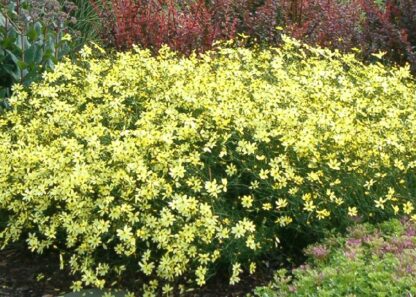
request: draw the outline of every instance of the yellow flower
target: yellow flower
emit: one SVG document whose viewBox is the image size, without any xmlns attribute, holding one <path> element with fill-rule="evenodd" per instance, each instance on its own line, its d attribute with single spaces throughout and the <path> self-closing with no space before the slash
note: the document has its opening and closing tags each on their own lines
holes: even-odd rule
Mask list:
<svg viewBox="0 0 416 297">
<path fill-rule="evenodd" d="M 248 208 L 252 207 L 253 201 L 253 197 L 250 195 L 244 195 L 244 196 L 239 199 L 241 199 L 241 203 L 244 208 Z"/>
<path fill-rule="evenodd" d="M 330 183 L 330 185 L 331 187 L 341 184 L 341 182 L 337 177 L 337 179 Z"/>
<path fill-rule="evenodd" d="M 237 169 L 235 165 L 233 164 L 229 164 L 228 166 L 227 164 L 226 170 L 226 174 L 231 177 L 232 176 L 233 176 L 237 173 Z"/>
<path fill-rule="evenodd" d="M 335 203 L 339 206 L 343 204 L 344 202 L 342 198 L 336 197 L 335 199 Z"/>
<path fill-rule="evenodd" d="M 383 199 L 381 198 L 377 200 L 375 200 L 375 206 L 378 208 L 384 209 L 384 203 L 387 202 Z"/>
<path fill-rule="evenodd" d="M 312 212 L 316 207 L 313 202 L 314 201 L 305 201 L 304 206 L 304 210 L 309 211 L 307 212 Z"/>
<path fill-rule="evenodd" d="M 68 41 L 68 42 L 72 41 L 72 36 L 70 34 L 66 33 L 62 38 L 61 40 L 64 41 Z"/>
<path fill-rule="evenodd" d="M 173 290 L 173 286 L 172 286 L 169 284 L 165 284 L 164 286 L 163 284 L 162 291 L 163 295 L 170 295 L 170 294 Z"/>
<path fill-rule="evenodd" d="M 283 216 L 278 218 L 277 218 L 275 222 L 277 224 L 281 226 L 282 227 L 286 226 L 292 222 L 294 220 L 291 217 L 287 216 Z"/>
<path fill-rule="evenodd" d="M 330 216 L 330 212 L 328 210 L 324 209 L 320 210 L 317 210 L 316 213 L 318 219 L 320 220 Z"/>
<path fill-rule="evenodd" d="M 356 217 L 358 215 L 358 211 L 356 207 L 348 207 L 348 215 L 352 217 Z"/>
<path fill-rule="evenodd" d="M 326 194 L 329 198 L 331 202 L 337 201 L 336 200 L 337 198 L 335 194 L 332 190 L 328 189 L 326 190 Z"/>
<path fill-rule="evenodd" d="M 276 202 L 276 208 L 279 209 L 285 208 L 288 204 L 288 203 L 287 199 L 279 198 Z"/>
<path fill-rule="evenodd" d="M 84 46 L 80 51 L 80 54 L 82 58 L 87 58 L 92 55 L 92 50 L 89 46 L 85 45 Z"/>
<path fill-rule="evenodd" d="M 365 183 L 364 186 L 365 188 L 369 190 L 374 184 L 376 182 L 372 179 L 371 179 Z"/>
<path fill-rule="evenodd" d="M 230 280 L 230 285 L 233 285 L 239 282 L 240 280 L 240 274 L 244 271 L 242 271 L 240 263 L 234 263 L 232 267 L 232 274 Z"/>
<path fill-rule="evenodd" d="M 206 279 L 207 268 L 204 266 L 199 266 L 196 270 L 195 272 L 197 285 L 201 286 L 205 284 L 206 283 Z"/>
<path fill-rule="evenodd" d="M 268 178 L 269 170 L 267 170 L 261 169 L 259 175 L 261 180 L 262 178 L 263 180 Z"/>
<path fill-rule="evenodd" d="M 256 250 L 257 246 L 253 235 L 249 235 L 247 238 L 246 242 L 246 246 L 251 249 L 254 250 Z"/>
<path fill-rule="evenodd" d="M 403 206 L 403 212 L 406 214 L 410 214 L 414 209 L 414 207 L 410 201 L 407 201 Z"/>
<path fill-rule="evenodd" d="M 332 159 L 328 162 L 328 167 L 334 170 L 340 170 L 340 167 L 341 163 L 336 160 Z"/>
<path fill-rule="evenodd" d="M 198 255 L 199 259 L 199 263 L 202 264 L 206 264 L 210 261 L 210 257 L 208 253 L 202 253 L 204 254 L 200 254 Z"/>
<path fill-rule="evenodd" d="M 209 194 L 213 197 L 218 198 L 218 194 L 221 193 L 222 186 L 216 183 L 218 182 L 214 179 L 213 181 L 207 181 L 205 184 L 205 188 Z"/>
<path fill-rule="evenodd" d="M 256 159 L 260 161 L 265 160 L 266 157 L 263 155 L 256 155 Z"/>
<path fill-rule="evenodd" d="M 312 200 L 312 195 L 309 193 L 304 194 L 302 196 L 302 201 L 303 199 L 306 203 L 307 202 Z"/>
<path fill-rule="evenodd" d="M 182 178 L 184 177 L 186 172 L 184 166 L 180 165 L 173 166 L 175 167 L 170 168 L 169 172 L 170 176 L 174 179 Z"/>
<path fill-rule="evenodd" d="M 262 209 L 267 211 L 271 209 L 272 209 L 272 204 L 270 203 L 263 203 L 262 208 Z"/>
<path fill-rule="evenodd" d="M 237 239 L 243 237 L 247 232 L 251 233 L 255 231 L 255 225 L 250 221 L 246 218 L 242 219 L 244 220 L 238 222 L 235 226 L 231 228 L 231 232 Z"/>
<path fill-rule="evenodd" d="M 256 179 L 256 181 L 252 181 L 250 184 L 250 185 L 249 189 L 254 190 L 255 190 L 259 188 L 259 183 Z"/>
<path fill-rule="evenodd" d="M 310 172 L 306 175 L 309 177 L 307 177 L 309 181 L 314 182 L 320 182 L 320 178 L 323 174 L 322 171 L 312 171 L 314 172 Z"/>
</svg>

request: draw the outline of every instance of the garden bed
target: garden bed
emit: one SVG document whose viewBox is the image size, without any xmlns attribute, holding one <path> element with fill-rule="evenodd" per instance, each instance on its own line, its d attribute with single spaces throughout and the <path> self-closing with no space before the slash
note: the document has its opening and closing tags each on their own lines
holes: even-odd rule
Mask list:
<svg viewBox="0 0 416 297">
<path fill-rule="evenodd" d="M 0 297 L 48 297 L 57 296 L 62 292 L 68 292 L 70 283 L 68 280 L 68 275 L 59 269 L 59 260 L 56 255 L 36 255 L 18 246 L 14 246 L 0 252 Z"/>
</svg>

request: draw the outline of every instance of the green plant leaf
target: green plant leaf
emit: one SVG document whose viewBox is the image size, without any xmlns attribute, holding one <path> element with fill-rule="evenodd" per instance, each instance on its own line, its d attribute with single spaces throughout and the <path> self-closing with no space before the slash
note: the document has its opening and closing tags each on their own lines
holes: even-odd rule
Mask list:
<svg viewBox="0 0 416 297">
<path fill-rule="evenodd" d="M 40 36 L 42 35 L 42 29 L 43 27 L 41 23 L 40 22 L 36 22 L 33 27 L 34 27 L 35 30 L 39 37 Z"/>
<path fill-rule="evenodd" d="M 0 25 L 1 27 L 5 26 L 6 22 L 6 19 L 4 15 L 2 15 L 4 14 L 0 12 Z"/>
<path fill-rule="evenodd" d="M 17 67 L 20 60 L 14 53 L 9 50 L 5 49 L 7 50 L 5 50 L 11 59 L 16 65 Z"/>
<path fill-rule="evenodd" d="M 10 65 L 4 65 L 2 69 L 12 77 L 14 81 L 19 81 L 21 77 L 21 72 L 19 68 L 18 67 L 14 67 Z"/>
<path fill-rule="evenodd" d="M 36 45 L 31 45 L 24 53 L 24 58 L 25 62 L 29 64 L 34 63 L 35 63 L 39 54 L 38 54 L 40 50 L 38 46 Z"/>
</svg>

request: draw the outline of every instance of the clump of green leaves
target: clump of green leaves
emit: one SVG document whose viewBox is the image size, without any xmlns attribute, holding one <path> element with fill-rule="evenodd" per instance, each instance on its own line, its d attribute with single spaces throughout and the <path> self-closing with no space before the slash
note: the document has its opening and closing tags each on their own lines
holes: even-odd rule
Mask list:
<svg viewBox="0 0 416 297">
<path fill-rule="evenodd" d="M 369 225 L 358 225 L 350 229 L 347 237 L 332 237 L 317 245 L 310 246 L 306 251 L 309 256 L 308 263 L 293 271 L 291 276 L 284 269 L 277 271 L 272 282 L 268 286 L 256 288 L 255 292 L 256 296 L 263 297 L 316 296 L 411 296 L 416 295 L 416 224 L 406 219 L 400 221 L 396 219 L 386 222 L 376 227 Z"/>
<path fill-rule="evenodd" d="M 68 33 L 67 24 L 76 20 L 69 15 L 77 8 L 71 2 L 67 1 L 62 5 L 56 0 L 1 0 L 0 13 L 0 99 L 11 96 L 11 86 L 15 83 L 19 83 L 26 86 L 32 82 L 40 78 L 42 72 L 53 69 L 54 65 L 70 50 L 70 45 L 71 37 Z"/>
<path fill-rule="evenodd" d="M 69 15 L 75 18 L 75 22 L 70 22 L 68 25 L 69 30 L 73 38 L 72 45 L 74 49 L 72 53 L 73 55 L 77 52 L 82 48 L 84 44 L 94 41 L 102 43 L 99 37 L 99 34 L 102 30 L 100 20 L 96 14 L 91 4 L 88 0 L 70 0 L 76 7 L 76 9 L 71 11 Z"/>
<path fill-rule="evenodd" d="M 52 248 L 61 254 L 61 266 L 70 268 L 77 277 L 72 289 L 88 286 L 105 287 L 125 278 L 142 281 L 144 293 L 159 295 L 180 289 L 182 285 L 202 285 L 221 268 L 228 267 L 230 284 L 238 283 L 244 271 L 254 272 L 261 256 L 295 245 L 311 234 L 319 235 L 328 228 L 342 228 L 358 220 L 373 220 L 405 214 L 416 218 L 414 201 L 416 156 L 416 112 L 414 108 L 416 85 L 407 68 L 388 68 L 379 64 L 365 66 L 353 56 L 307 46 L 286 37 L 282 48 L 250 49 L 226 45 L 213 52 L 187 57 L 179 56 L 165 47 L 155 56 L 148 50 L 135 49 L 129 52 L 108 55 L 98 46 L 84 47 L 76 64 L 67 58 L 44 76 L 44 80 L 27 88 L 17 84 L 9 101 L 12 108 L 0 117 L 0 209 L 8 223 L 0 229 L 0 245 L 4 247 L 15 241 L 24 240 L 31 251 L 41 253 Z"/>
</svg>

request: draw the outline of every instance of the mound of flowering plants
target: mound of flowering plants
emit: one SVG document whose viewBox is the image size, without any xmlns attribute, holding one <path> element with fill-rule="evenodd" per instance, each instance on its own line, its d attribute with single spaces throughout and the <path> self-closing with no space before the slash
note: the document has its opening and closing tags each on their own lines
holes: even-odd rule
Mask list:
<svg viewBox="0 0 416 297">
<path fill-rule="evenodd" d="M 310 246 L 306 251 L 310 258 L 308 263 L 293 271 L 293 276 L 288 276 L 285 270 L 281 270 L 276 273 L 274 281 L 266 287 L 260 287 L 255 290 L 256 296 L 270 297 L 287 296 L 413 296 L 416 292 L 416 224 L 406 219 L 401 221 L 395 219 L 384 223 L 375 228 L 371 225 L 357 225 L 350 229 L 347 237 L 340 238 L 332 237 L 319 244 Z"/>
<path fill-rule="evenodd" d="M 72 286 L 76 290 L 83 286 L 109 287 L 124 278 L 140 280 L 147 295 L 167 293 L 187 285 L 201 285 L 220 268 L 229 267 L 230 284 L 237 284 L 243 272 L 254 272 L 258 259 L 282 246 L 291 245 L 289 234 L 299 236 L 347 226 L 359 216 L 362 220 L 376 219 L 405 214 L 414 216 L 416 149 L 414 145 L 416 134 L 416 85 L 406 68 L 387 68 L 379 64 L 365 66 L 353 56 L 306 46 L 286 37 L 283 46 L 276 49 L 245 49 L 226 44 L 214 52 L 183 58 L 163 47 L 156 58 L 147 50 L 134 49 L 130 52 L 107 55 L 97 46 L 83 48 L 78 63 L 64 61 L 28 90 L 16 84 L 9 103 L 12 108 L 0 117 L 0 212 L 6 224 L 0 226 L 1 247 L 23 239 L 31 251 L 38 253 L 53 250 L 60 254 L 61 265 L 70 269 L 77 279 Z M 92 51 L 101 52 L 99 57 L 92 55 Z"/>
</svg>

